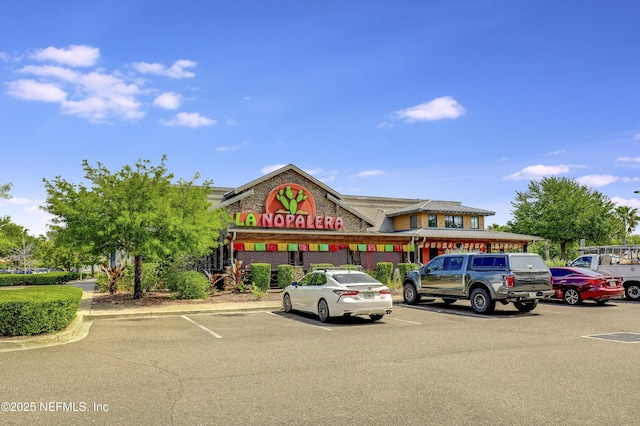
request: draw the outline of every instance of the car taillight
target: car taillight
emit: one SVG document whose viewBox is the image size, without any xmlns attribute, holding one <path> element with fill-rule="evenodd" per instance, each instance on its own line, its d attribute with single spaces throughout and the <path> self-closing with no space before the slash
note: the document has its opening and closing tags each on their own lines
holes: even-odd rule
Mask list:
<svg viewBox="0 0 640 426">
<path fill-rule="evenodd" d="M 514 280 L 513 276 L 503 276 L 504 286 L 504 287 L 509 288 L 513 288 L 514 286 Z"/>
<path fill-rule="evenodd" d="M 380 294 L 383 295 L 387 295 L 391 293 L 390 290 L 386 290 L 382 289 L 384 290 L 380 290 Z"/>
<path fill-rule="evenodd" d="M 359 293 L 359 291 L 355 290 L 333 290 L 334 292 L 340 296 L 357 296 Z"/>
</svg>

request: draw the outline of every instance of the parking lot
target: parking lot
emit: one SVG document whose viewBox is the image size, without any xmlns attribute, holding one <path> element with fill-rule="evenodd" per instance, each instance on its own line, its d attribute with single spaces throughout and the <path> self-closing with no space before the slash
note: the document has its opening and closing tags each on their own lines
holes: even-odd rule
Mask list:
<svg viewBox="0 0 640 426">
<path fill-rule="evenodd" d="M 3 369 L 0 384 L 3 406 L 1 424 L 291 424 L 413 424 L 635 424 L 640 416 L 640 375 L 637 366 L 640 355 L 640 304 L 620 300 L 601 307 L 588 302 L 580 306 L 568 306 L 558 302 L 541 303 L 532 313 L 520 314 L 512 305 L 498 306 L 494 316 L 476 316 L 467 302 L 459 302 L 449 307 L 437 302 L 416 306 L 396 305 L 392 314 L 375 323 L 358 318 L 322 323 L 312 316 L 277 312 L 185 315 L 139 319 L 95 319 L 88 336 L 79 342 L 27 351 L 0 353 Z"/>
</svg>

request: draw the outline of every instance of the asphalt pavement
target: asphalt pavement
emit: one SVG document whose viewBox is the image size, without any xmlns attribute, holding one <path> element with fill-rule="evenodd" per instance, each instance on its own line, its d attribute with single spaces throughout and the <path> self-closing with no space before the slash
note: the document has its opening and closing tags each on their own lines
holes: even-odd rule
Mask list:
<svg viewBox="0 0 640 426">
<path fill-rule="evenodd" d="M 31 349 L 70 343 L 80 340 L 87 336 L 90 330 L 93 320 L 101 318 L 127 318 L 210 313 L 230 313 L 256 311 L 276 311 L 281 310 L 281 301 L 256 301 L 246 302 L 212 303 L 193 305 L 138 307 L 92 310 L 92 302 L 94 293 L 97 289 L 95 278 L 86 280 L 70 282 L 69 285 L 81 288 L 84 293 L 76 316 L 68 327 L 56 333 L 47 333 L 35 336 L 0 337 L 0 352 Z"/>
</svg>

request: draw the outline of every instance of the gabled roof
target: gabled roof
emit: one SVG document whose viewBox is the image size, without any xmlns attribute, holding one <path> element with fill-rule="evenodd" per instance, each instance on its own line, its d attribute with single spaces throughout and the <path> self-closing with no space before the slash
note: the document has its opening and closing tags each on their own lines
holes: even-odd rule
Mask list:
<svg viewBox="0 0 640 426">
<path fill-rule="evenodd" d="M 337 198 L 340 199 L 341 195 L 333 189 L 307 173 L 292 164 L 283 167 L 263 176 L 237 188 L 236 188 L 224 195 L 226 199 L 232 198 L 245 191 L 276 176 L 288 171 L 293 171 L 303 176 L 304 178 L 309 180 Z"/>
<path fill-rule="evenodd" d="M 376 222 L 341 199 L 342 195 L 322 182 L 292 164 L 283 167 L 239 187 L 231 190 L 225 193 L 219 204 L 212 207 L 215 209 L 227 206 L 236 202 L 250 195 L 253 195 L 253 187 L 288 171 L 292 171 L 300 175 L 314 184 L 318 186 L 327 192 L 327 198 L 338 205 L 345 210 L 353 214 L 369 224 L 369 226 L 374 226 Z"/>
<path fill-rule="evenodd" d="M 473 214 L 483 216 L 488 216 L 495 215 L 495 212 L 487 210 L 464 206 L 462 206 L 460 202 L 428 200 L 420 200 L 419 202 L 394 211 L 387 214 L 387 217 L 393 217 L 422 212 L 444 213 L 461 214 Z"/>
</svg>

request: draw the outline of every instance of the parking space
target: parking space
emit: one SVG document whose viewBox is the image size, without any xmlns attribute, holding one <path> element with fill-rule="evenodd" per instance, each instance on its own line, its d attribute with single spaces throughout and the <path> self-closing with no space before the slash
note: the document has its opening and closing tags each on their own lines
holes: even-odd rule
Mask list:
<svg viewBox="0 0 640 426">
<path fill-rule="evenodd" d="M 0 423 L 94 424 L 321 424 L 474 424 L 478 423 L 543 424 L 633 424 L 639 417 L 637 375 L 628 369 L 640 357 L 640 345 L 622 342 L 605 336 L 622 337 L 629 341 L 640 332 L 640 304 L 619 302 L 606 305 L 567 306 L 560 303 L 541 303 L 535 311 L 524 315 L 508 308 L 491 318 L 474 314 L 462 303 L 451 306 L 428 302 L 415 306 L 395 305 L 393 313 L 374 323 L 365 318 L 338 319 L 325 324 L 307 314 L 276 312 L 183 315 L 138 319 L 95 320 L 89 335 L 81 341 L 56 347 L 0 354 L 7 368 L 0 379 L 5 399 L 24 401 L 72 401 L 109 406 L 109 411 L 62 412 L 0 413 Z M 602 403 L 603 397 L 616 403 Z"/>
</svg>

